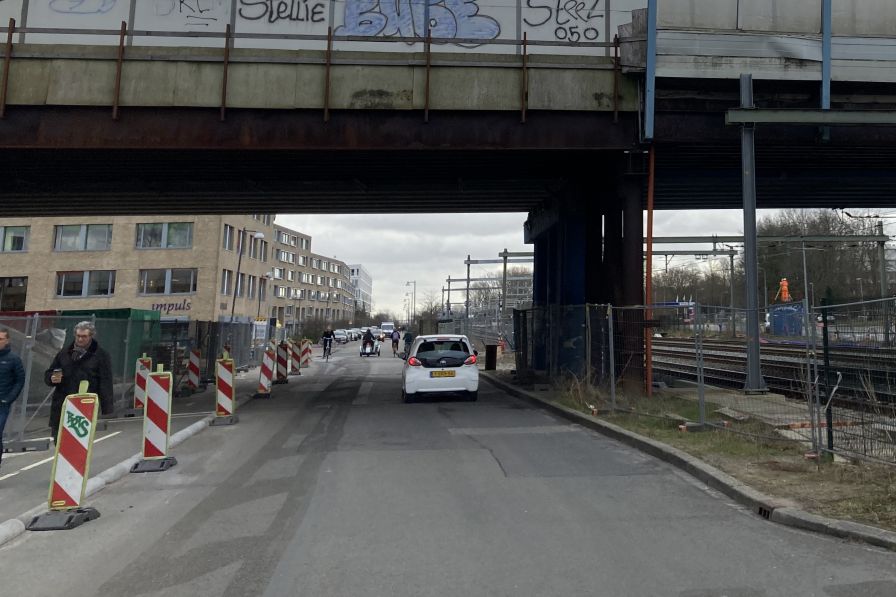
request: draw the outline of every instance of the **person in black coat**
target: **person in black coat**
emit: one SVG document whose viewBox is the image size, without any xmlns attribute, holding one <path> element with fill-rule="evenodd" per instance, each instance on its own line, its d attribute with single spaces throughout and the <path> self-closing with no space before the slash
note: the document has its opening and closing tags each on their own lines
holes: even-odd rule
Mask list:
<svg viewBox="0 0 896 597">
<path fill-rule="evenodd" d="M 78 393 L 81 380 L 89 383 L 87 392 L 98 394 L 102 414 L 110 414 L 113 410 L 114 405 L 113 382 L 110 356 L 98 343 L 94 338 L 96 330 L 92 322 L 84 321 L 75 326 L 75 340 L 70 346 L 59 351 L 44 375 L 47 385 L 56 387 L 53 395 L 49 422 L 54 440 L 58 437 L 58 431 L 62 406 L 67 395 Z"/>
<path fill-rule="evenodd" d="M 0 457 L 2 457 L 3 449 L 2 438 L 5 425 L 13 402 L 17 399 L 23 388 L 25 381 L 25 373 L 22 362 L 19 356 L 12 352 L 9 343 L 9 330 L 0 327 Z"/>
</svg>

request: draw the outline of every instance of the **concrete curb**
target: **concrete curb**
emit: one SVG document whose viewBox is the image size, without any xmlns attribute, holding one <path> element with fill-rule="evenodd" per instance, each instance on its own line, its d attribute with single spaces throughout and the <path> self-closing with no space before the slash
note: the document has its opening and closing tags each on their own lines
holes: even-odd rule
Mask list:
<svg viewBox="0 0 896 597">
<path fill-rule="evenodd" d="M 658 441 L 648 438 L 592 416 L 548 401 L 535 394 L 510 385 L 488 374 L 481 377 L 511 395 L 523 399 L 575 423 L 582 425 L 655 457 L 685 471 L 710 487 L 733 499 L 764 518 L 783 525 L 874 545 L 896 551 L 896 532 L 858 523 L 823 517 L 794 508 L 785 500 L 765 495 L 722 471 L 678 449 Z"/>
<path fill-rule="evenodd" d="M 98 474 L 89 478 L 85 490 L 85 497 L 92 496 L 110 484 L 128 475 L 133 464 L 141 460 L 141 453 L 137 453 L 132 456 L 110 467 Z M 35 517 L 47 511 L 47 505 L 41 504 L 16 517 L 0 523 L 0 546 L 14 539 L 26 531 L 26 526 Z M 216 415 L 212 413 L 171 436 L 169 442 L 169 447 L 172 448 L 178 445 L 207 428 Z M 241 407 L 253 399 L 251 396 L 237 399 L 237 406 Z"/>
</svg>

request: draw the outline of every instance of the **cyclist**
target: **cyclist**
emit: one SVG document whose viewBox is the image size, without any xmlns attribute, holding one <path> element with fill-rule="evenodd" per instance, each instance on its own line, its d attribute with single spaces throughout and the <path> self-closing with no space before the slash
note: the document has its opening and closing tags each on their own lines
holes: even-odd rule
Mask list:
<svg viewBox="0 0 896 597">
<path fill-rule="evenodd" d="M 323 357 L 328 357 L 331 351 L 332 345 L 335 335 L 330 326 L 327 326 L 326 330 L 322 333 L 323 353 Z"/>
<path fill-rule="evenodd" d="M 394 357 L 398 357 L 398 348 L 401 335 L 400 331 L 398 329 L 394 329 L 391 334 L 392 348 Z"/>
<path fill-rule="evenodd" d="M 405 333 L 403 337 L 404 341 L 404 348 L 406 353 L 410 353 L 410 348 L 414 337 L 410 330 L 411 329 L 406 329 Z"/>
</svg>

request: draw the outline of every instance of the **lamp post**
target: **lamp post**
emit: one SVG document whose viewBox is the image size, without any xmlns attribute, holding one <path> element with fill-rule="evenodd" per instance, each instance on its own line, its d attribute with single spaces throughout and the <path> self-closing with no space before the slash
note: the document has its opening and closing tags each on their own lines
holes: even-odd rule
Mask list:
<svg viewBox="0 0 896 597">
<path fill-rule="evenodd" d="M 254 239 L 264 239 L 264 233 L 259 231 L 249 230 L 243 228 L 239 230 L 238 241 L 239 248 L 238 257 L 238 263 L 234 283 L 232 302 L 230 321 L 232 323 L 234 319 L 235 303 L 238 291 L 242 289 L 239 283 L 239 278 L 241 271 L 241 263 L 244 252 L 245 252 L 244 239 L 245 234 L 251 232 Z"/>
<path fill-rule="evenodd" d="M 410 327 L 413 327 L 413 321 L 416 316 L 416 280 L 406 282 L 406 287 L 412 285 L 413 285 L 412 303 L 411 314 L 411 323 Z"/>
</svg>

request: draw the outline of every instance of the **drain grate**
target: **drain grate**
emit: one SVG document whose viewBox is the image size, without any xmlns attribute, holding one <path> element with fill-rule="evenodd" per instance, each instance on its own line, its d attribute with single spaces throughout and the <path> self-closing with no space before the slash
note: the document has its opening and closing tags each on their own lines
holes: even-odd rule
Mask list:
<svg viewBox="0 0 896 597">
<path fill-rule="evenodd" d="M 763 507 L 759 507 L 758 510 L 758 514 L 765 519 L 770 519 L 771 511 L 771 510 Z"/>
</svg>

